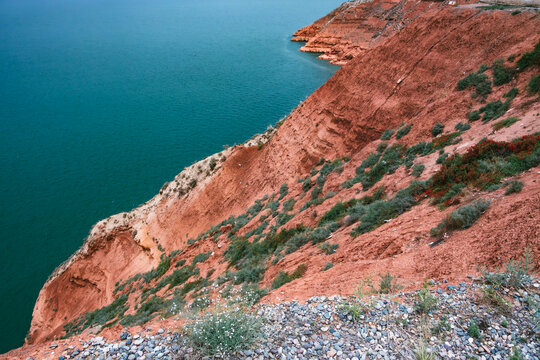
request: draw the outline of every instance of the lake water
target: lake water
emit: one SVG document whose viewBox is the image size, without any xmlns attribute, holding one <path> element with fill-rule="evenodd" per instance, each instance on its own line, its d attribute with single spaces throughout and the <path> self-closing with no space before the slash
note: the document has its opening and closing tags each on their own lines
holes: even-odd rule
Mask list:
<svg viewBox="0 0 540 360">
<path fill-rule="evenodd" d="M 2 232 L 0 243 L 0 354 L 21 345 L 29 327 L 32 309 L 40 288 L 50 273 L 79 247 L 93 223 L 112 214 L 132 209 L 157 193 L 164 182 L 169 181 L 186 166 L 221 149 L 224 144 L 240 143 L 277 121 L 328 79 L 337 68 L 297 50 L 301 44 L 289 42 L 292 32 L 327 13 L 340 4 L 340 0 L 0 0 L 0 228 Z"/>
</svg>

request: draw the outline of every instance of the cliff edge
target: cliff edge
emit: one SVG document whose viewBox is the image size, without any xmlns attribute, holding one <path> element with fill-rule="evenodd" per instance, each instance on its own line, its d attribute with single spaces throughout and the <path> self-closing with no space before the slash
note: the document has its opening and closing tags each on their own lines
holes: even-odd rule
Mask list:
<svg viewBox="0 0 540 360">
<path fill-rule="evenodd" d="M 406 288 L 416 287 L 425 278 L 458 281 L 475 272 L 477 265 L 495 266 L 520 255 L 524 247 L 530 248 L 537 263 L 540 253 L 538 164 L 531 160 L 520 171 L 498 174 L 481 186 L 472 180 L 451 179 L 461 189 L 437 206 L 440 195 L 430 182 L 451 164 L 451 160 L 478 150 L 484 137 L 498 145 L 515 140 L 524 149 L 502 156 L 532 156 L 537 149 L 540 126 L 539 95 L 530 89 L 531 79 L 539 73 L 538 63 L 523 69 L 517 65 L 525 53 L 533 51 L 540 38 L 540 19 L 536 11 L 521 7 L 519 12 L 456 6 L 430 1 L 349 1 L 315 23 L 296 32 L 294 40 L 307 42 L 302 50 L 326 53 L 325 58 L 343 65 L 332 78 L 265 134 L 194 164 L 162 187 L 158 195 L 133 211 L 112 216 L 94 225 L 82 248 L 54 272 L 39 293 L 27 342 L 31 344 L 83 332 L 98 332 L 108 327 L 139 325 L 164 314 L 165 305 L 176 301 L 186 307 L 202 298 L 210 302 L 227 287 L 265 289 L 263 301 L 278 302 L 288 298 L 305 299 L 316 295 L 351 294 L 360 280 L 372 274 L 392 273 L 400 278 Z M 452 212 L 479 199 L 490 199 L 490 206 L 475 224 L 456 231 L 429 232 Z M 500 184 L 509 179 L 518 179 L 524 185 L 522 192 L 506 197 Z M 480 92 L 476 83 L 461 90 L 457 83 L 473 72 L 490 91 Z M 143 317 L 140 310 L 149 301 L 164 305 Z M 380 210 L 396 198 L 405 202 L 398 210 Z M 412 180 L 422 181 L 421 189 L 411 189 Z M 282 284 L 275 283 L 284 273 L 291 277 Z M 497 80 L 502 70 L 507 76 L 504 81 Z M 411 192 L 405 201 L 402 197 L 404 189 Z M 439 134 L 433 130 L 437 123 L 442 127 Z M 369 226 L 366 213 L 375 218 Z M 515 119 L 495 127 L 504 119 Z M 358 205 L 358 213 L 349 212 Z"/>
</svg>

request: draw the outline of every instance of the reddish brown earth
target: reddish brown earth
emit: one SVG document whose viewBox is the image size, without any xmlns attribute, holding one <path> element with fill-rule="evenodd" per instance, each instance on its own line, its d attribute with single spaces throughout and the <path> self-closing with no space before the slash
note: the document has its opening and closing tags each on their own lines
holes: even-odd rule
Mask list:
<svg viewBox="0 0 540 360">
<path fill-rule="evenodd" d="M 513 16 L 508 11 L 479 11 L 475 9 L 451 8 L 440 3 L 376 1 L 372 3 L 345 5 L 294 35 L 315 45 L 331 31 L 341 34 L 338 45 L 330 44 L 340 59 L 352 54 L 351 59 L 325 84 L 295 109 L 263 148 L 238 146 L 225 152 L 227 159 L 193 189 L 180 196 L 174 192 L 176 183 L 167 186 L 153 199 L 139 209 L 101 222 L 94 227 L 83 248 L 53 274 L 44 286 L 35 305 L 28 343 L 37 344 L 63 335 L 63 325 L 85 313 L 113 302 L 115 284 L 138 273 L 149 271 L 159 263 L 158 243 L 168 252 L 183 248 L 182 258 L 190 261 L 196 254 L 213 251 L 209 261 L 198 264 L 202 276 L 214 268 L 213 280 L 227 269 L 222 254 L 229 241 L 224 234 L 215 242 L 206 240 L 188 246 L 187 241 L 232 215 L 242 214 L 255 200 L 278 190 L 281 184 L 288 183 L 289 193 L 283 200 L 296 199 L 295 212 L 310 198 L 301 196 L 302 190 L 297 178 L 306 176 L 321 157 L 328 159 L 350 156 L 341 174 L 331 172 L 322 193 L 340 190 L 340 184 L 354 175 L 355 168 L 378 146 L 381 133 L 404 122 L 412 125 L 412 131 L 398 142 L 409 145 L 431 138 L 431 130 L 436 121 L 445 124 L 448 132 L 458 122 L 466 122 L 466 112 L 479 106 L 468 91 L 455 91 L 457 81 L 483 64 L 531 50 L 540 38 L 540 17 L 532 10 Z M 315 245 L 305 245 L 273 266 L 270 262 L 260 287 L 268 287 L 280 270 L 292 271 L 301 263 L 309 263 L 305 276 L 271 292 L 265 301 L 279 301 L 285 298 L 303 299 L 322 294 L 351 294 L 360 279 L 389 271 L 400 278 L 401 283 L 411 288 L 426 277 L 456 281 L 475 273 L 476 265 L 499 265 L 530 247 L 537 261 L 540 257 L 540 198 L 539 169 L 535 168 L 518 176 L 525 185 L 521 193 L 503 197 L 504 190 L 488 193 L 469 193 L 463 201 L 482 196 L 492 199 L 492 206 L 472 228 L 457 232 L 440 245 L 430 248 L 429 230 L 456 207 L 441 211 L 425 202 L 369 233 L 353 238 L 350 227 L 342 227 L 332 235 L 332 242 L 339 244 L 338 252 L 326 256 Z M 496 88 L 487 101 L 497 99 L 515 85 L 520 92 L 505 116 L 519 116 L 521 121 L 494 134 L 489 123 L 474 122 L 460 143 L 449 148 L 451 152 L 464 152 L 486 135 L 495 140 L 506 140 L 540 131 L 540 106 L 537 96 L 527 96 L 526 85 L 537 69 L 522 72 L 512 84 Z M 334 197 L 295 216 L 285 227 L 302 223 L 311 226 L 338 201 L 366 195 L 358 185 L 342 190 Z M 389 195 L 406 186 L 413 178 L 402 168 L 381 180 Z M 427 180 L 438 168 L 435 153 L 422 160 L 427 167 L 421 178 Z M 40 353 L 44 348 L 28 345 L 7 355 L 14 357 Z M 246 232 L 259 224 L 257 216 L 240 233 Z M 335 266 L 327 271 L 320 271 L 328 260 Z M 138 294 L 132 294 L 129 301 L 132 306 Z M 369 41 L 375 35 L 385 40 Z M 114 336 L 115 328 L 106 330 Z"/>
</svg>

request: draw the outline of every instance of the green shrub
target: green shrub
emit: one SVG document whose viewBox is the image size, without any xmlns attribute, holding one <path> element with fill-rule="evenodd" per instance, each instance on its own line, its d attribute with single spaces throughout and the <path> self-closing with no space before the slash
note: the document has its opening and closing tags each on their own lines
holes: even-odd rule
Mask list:
<svg viewBox="0 0 540 360">
<path fill-rule="evenodd" d="M 326 241 L 331 234 L 332 232 L 329 228 L 325 227 L 318 227 L 313 230 L 308 236 L 313 244 L 317 244 Z"/>
<path fill-rule="evenodd" d="M 438 301 L 439 300 L 432 295 L 429 290 L 430 287 L 428 282 L 424 281 L 421 290 L 417 294 L 416 306 L 415 307 L 417 311 L 421 313 L 426 314 L 432 311 L 436 308 Z"/>
<path fill-rule="evenodd" d="M 162 288 L 168 284 L 171 289 L 186 282 L 190 277 L 196 273 L 194 266 L 184 266 L 179 269 L 174 270 L 172 274 L 164 278 L 154 287 L 158 290 Z"/>
<path fill-rule="evenodd" d="M 491 271 L 488 269 L 481 267 L 477 268 L 481 274 L 481 278 L 483 283 L 497 289 L 504 287 L 513 288 L 515 289 L 522 288 L 530 282 L 531 278 L 529 274 L 533 268 L 534 262 L 533 256 L 529 248 L 526 248 L 520 259 L 515 260 L 511 260 L 506 264 L 505 268 L 497 271 Z"/>
<path fill-rule="evenodd" d="M 148 283 L 152 280 L 158 278 L 159 278 L 165 274 L 170 267 L 171 263 L 171 258 L 166 256 L 162 256 L 160 263 L 159 263 L 157 268 L 143 274 L 142 276 L 145 282 Z"/>
<path fill-rule="evenodd" d="M 499 118 L 501 116 L 509 109 L 510 102 L 506 101 L 504 103 L 499 100 L 497 100 L 488 103 L 484 106 L 479 109 L 479 111 L 484 113 L 482 120 L 484 122 Z"/>
<path fill-rule="evenodd" d="M 185 265 L 186 261 L 185 259 L 181 259 L 176 263 L 175 267 L 180 267 Z"/>
<path fill-rule="evenodd" d="M 64 331 L 66 332 L 66 336 L 76 335 L 81 333 L 85 329 L 97 325 L 104 325 L 115 319 L 120 317 L 130 308 L 126 303 L 128 299 L 128 294 L 124 294 L 115 300 L 109 305 L 85 314 L 64 325 Z"/>
<path fill-rule="evenodd" d="M 396 139 L 400 139 L 409 133 L 412 127 L 412 125 L 411 124 L 407 124 L 397 131 L 396 135 Z"/>
<path fill-rule="evenodd" d="M 414 177 L 418 177 L 421 175 L 425 168 L 425 165 L 423 164 L 416 164 L 415 166 L 414 164 L 412 171 L 411 170 L 411 175 L 416 176 Z"/>
<path fill-rule="evenodd" d="M 476 110 L 469 112 L 467 115 L 468 120 L 471 121 L 475 121 L 480 119 L 481 117 L 479 111 Z"/>
<path fill-rule="evenodd" d="M 363 214 L 360 218 L 361 223 L 353 229 L 353 236 L 369 232 L 385 223 L 388 220 L 406 211 L 416 204 L 417 202 L 415 197 L 421 194 L 426 190 L 427 186 L 426 182 L 418 181 L 415 180 L 405 189 L 398 191 L 393 198 L 385 201 L 383 200 L 378 200 L 366 206 L 361 210 Z"/>
<path fill-rule="evenodd" d="M 457 86 L 457 90 L 460 91 L 464 90 L 470 87 L 475 87 L 475 92 L 471 95 L 475 98 L 477 98 L 481 101 L 484 101 L 488 94 L 492 93 L 491 82 L 488 76 L 484 72 L 488 67 L 484 65 L 475 73 L 471 73 L 464 78 L 458 81 Z"/>
<path fill-rule="evenodd" d="M 381 136 L 380 140 L 390 140 L 395 131 L 392 129 L 386 129 Z"/>
<path fill-rule="evenodd" d="M 312 187 L 312 183 L 310 178 L 306 178 L 303 182 L 302 184 L 302 188 L 304 192 L 306 192 Z"/>
<path fill-rule="evenodd" d="M 319 245 L 318 248 L 325 252 L 326 255 L 330 255 L 336 252 L 339 245 L 337 244 L 331 244 L 326 242 Z"/>
<path fill-rule="evenodd" d="M 435 198 L 441 198 L 455 184 L 461 183 L 481 189 L 485 189 L 491 185 L 500 183 L 500 179 L 515 175 L 540 164 L 540 135 L 528 135 L 508 142 L 483 139 L 464 154 L 456 154 L 446 160 L 441 167 L 433 176 L 426 195 Z M 480 164 L 490 163 L 490 170 L 482 169 Z"/>
<path fill-rule="evenodd" d="M 461 194 L 463 189 L 466 187 L 465 184 L 459 183 L 461 184 L 454 184 L 451 189 L 442 196 L 443 197 L 433 199 L 433 204 L 441 204 L 444 206 L 448 206 L 452 204 L 452 200 L 457 196 Z"/>
<path fill-rule="evenodd" d="M 377 153 L 383 153 L 386 148 L 388 147 L 388 143 L 384 142 L 381 142 L 377 147 Z"/>
<path fill-rule="evenodd" d="M 511 81 L 513 77 L 513 70 L 504 66 L 504 59 L 499 59 L 494 62 L 492 66 L 493 76 L 493 83 L 496 87 L 507 83 Z"/>
<path fill-rule="evenodd" d="M 295 204 L 295 200 L 291 198 L 283 203 L 282 208 L 284 212 L 288 212 L 292 210 Z"/>
<path fill-rule="evenodd" d="M 324 224 L 330 222 L 338 221 L 344 217 L 351 206 L 356 202 L 354 201 L 349 201 L 345 203 L 341 202 L 336 203 L 333 207 L 324 214 L 319 221 L 319 226 Z"/>
<path fill-rule="evenodd" d="M 469 336 L 473 338 L 480 339 L 481 337 L 480 329 L 479 328 L 477 324 L 474 320 L 471 320 L 469 324 L 468 331 Z"/>
<path fill-rule="evenodd" d="M 233 309 L 217 310 L 204 315 L 198 319 L 185 325 L 187 339 L 192 347 L 204 356 L 216 356 L 223 357 L 234 353 L 240 350 L 249 348 L 255 343 L 262 326 L 261 320 L 253 314 L 248 313 L 241 308 Z"/>
<path fill-rule="evenodd" d="M 522 189 L 524 184 L 521 182 L 516 180 L 512 180 L 508 182 L 508 187 L 505 192 L 505 195 L 509 195 L 514 193 L 518 193 L 521 192 Z"/>
<path fill-rule="evenodd" d="M 540 93 L 540 74 L 536 76 L 535 76 L 529 81 L 528 86 L 529 91 L 531 94 Z"/>
<path fill-rule="evenodd" d="M 444 125 L 440 123 L 437 122 L 433 127 L 431 131 L 432 135 L 435 137 L 442 133 L 443 133 L 444 129 Z"/>
<path fill-rule="evenodd" d="M 164 300 L 157 296 L 155 296 L 143 303 L 137 310 L 135 314 L 124 317 L 120 322 L 124 326 L 130 326 L 142 324 L 147 322 L 156 316 L 163 308 L 165 304 Z"/>
<path fill-rule="evenodd" d="M 445 153 L 441 154 L 437 159 L 436 162 L 437 164 L 441 164 L 446 160 L 449 155 L 450 154 Z"/>
<path fill-rule="evenodd" d="M 514 116 L 515 117 L 510 117 L 506 119 L 499 121 L 493 124 L 492 127 L 495 130 L 499 130 L 510 126 L 516 122 L 519 121 L 519 118 Z"/>
<path fill-rule="evenodd" d="M 201 253 L 196 255 L 193 259 L 192 264 L 194 266 L 198 263 L 206 262 L 212 253 L 212 251 L 210 251 L 206 253 Z"/>
<path fill-rule="evenodd" d="M 284 225 L 291 219 L 294 217 L 294 214 L 280 213 L 279 213 L 276 219 L 276 227 L 278 228 Z"/>
<path fill-rule="evenodd" d="M 514 99 L 517 95 L 519 92 L 518 88 L 514 87 L 513 88 L 508 91 L 508 92 L 503 95 L 503 97 L 510 99 Z"/>
<path fill-rule="evenodd" d="M 529 52 L 524 53 L 520 59 L 518 60 L 517 64 L 516 64 L 519 70 L 519 71 L 523 71 L 529 67 L 533 66 L 537 65 L 536 66 L 540 65 L 540 40 L 535 46 L 533 50 Z"/>
<path fill-rule="evenodd" d="M 432 236 L 441 236 L 444 234 L 453 230 L 466 229 L 476 222 L 479 218 L 488 208 L 491 202 L 480 199 L 468 205 L 463 206 L 454 211 L 435 228 L 432 228 L 430 232 Z"/>
<path fill-rule="evenodd" d="M 380 279 L 379 288 L 375 290 L 376 293 L 381 294 L 388 294 L 399 290 L 403 287 L 394 281 L 398 278 L 393 276 L 388 272 L 384 275 L 379 275 L 381 280 Z"/>
<path fill-rule="evenodd" d="M 273 281 L 272 284 L 272 289 L 276 289 L 287 283 L 299 278 L 303 276 L 307 270 L 307 266 L 304 264 L 300 264 L 295 270 L 292 274 L 286 273 L 288 272 L 280 271 L 279 273 Z"/>
<path fill-rule="evenodd" d="M 284 184 L 282 184 L 279 190 L 280 195 L 278 199 L 279 200 L 283 199 L 288 193 L 288 186 L 285 182 Z"/>
<path fill-rule="evenodd" d="M 213 157 L 212 157 L 209 162 L 209 166 L 210 170 L 214 170 L 217 164 L 217 160 Z"/>
<path fill-rule="evenodd" d="M 463 123 L 459 122 L 460 123 L 456 124 L 455 129 L 457 131 L 465 131 L 469 130 L 471 126 L 467 123 Z"/>
<path fill-rule="evenodd" d="M 512 309 L 511 305 L 507 301 L 503 299 L 496 289 L 490 286 L 485 286 L 481 288 L 482 294 L 482 300 L 487 304 L 491 306 L 501 313 L 509 314 Z"/>
<path fill-rule="evenodd" d="M 432 328 L 432 333 L 435 334 L 440 334 L 451 329 L 451 327 L 447 320 L 448 320 L 447 316 L 445 316 L 443 315 L 436 326 Z"/>
<path fill-rule="evenodd" d="M 311 198 L 312 200 L 317 199 L 322 192 L 322 186 L 320 185 L 318 185 L 314 187 L 311 193 Z"/>
<path fill-rule="evenodd" d="M 332 262 L 327 262 L 323 268 L 323 269 L 321 270 L 326 271 L 330 269 L 334 266 Z"/>
<path fill-rule="evenodd" d="M 432 145 L 433 150 L 442 149 L 443 149 L 447 146 L 456 144 L 460 142 L 461 140 L 460 135 L 462 134 L 459 132 L 455 132 L 440 136 L 433 140 Z"/>
</svg>

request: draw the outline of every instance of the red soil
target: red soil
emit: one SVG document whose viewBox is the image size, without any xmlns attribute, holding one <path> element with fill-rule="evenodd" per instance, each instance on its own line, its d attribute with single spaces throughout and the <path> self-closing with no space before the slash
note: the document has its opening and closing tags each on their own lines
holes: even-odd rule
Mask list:
<svg viewBox="0 0 540 360">
<path fill-rule="evenodd" d="M 377 1 L 338 11 L 331 16 L 347 18 L 353 13 L 362 19 L 358 34 L 352 35 L 355 22 L 335 22 L 321 31 L 323 20 L 298 32 L 296 36 L 313 37 L 335 28 L 346 33 L 347 49 L 363 49 L 342 51 L 342 45 L 331 48 L 342 54 L 355 54 L 333 77 L 293 111 L 270 141 L 259 150 L 255 147 L 236 147 L 218 172 L 205 184 L 178 198 L 164 198 L 153 211 L 125 228 L 118 228 L 103 236 L 95 236 L 88 252 L 80 255 L 57 276 L 50 279 L 41 291 L 34 310 L 29 343 L 39 343 L 63 334 L 62 326 L 76 317 L 112 302 L 115 283 L 155 267 L 159 260 L 146 244 L 154 237 L 167 252 L 181 248 L 185 259 L 189 261 L 198 253 L 214 251 L 208 261 L 199 265 L 202 274 L 215 267 L 214 279 L 227 268 L 221 255 L 229 242 L 223 235 L 217 243 L 206 241 L 187 246 L 187 239 L 192 238 L 230 216 L 242 214 L 255 200 L 278 190 L 282 182 L 289 185 L 289 194 L 284 200 L 300 195 L 301 187 L 295 180 L 306 175 L 320 158 L 332 159 L 348 155 L 352 158 L 341 174 L 331 173 L 324 188 L 324 193 L 339 188 L 339 184 L 353 175 L 355 168 L 378 146 L 381 133 L 404 122 L 413 125 L 411 133 L 399 141 L 408 145 L 431 139 L 431 128 L 438 121 L 450 129 L 458 122 L 466 121 L 465 113 L 479 105 L 467 91 L 456 92 L 455 87 L 458 80 L 484 63 L 529 51 L 539 39 L 540 18 L 534 12 L 524 11 L 516 17 L 505 11 L 480 11 L 473 9 L 448 8 L 438 4 L 422 2 L 416 8 L 407 1 L 403 7 L 411 10 L 403 14 L 404 27 L 390 33 L 385 41 L 366 45 L 367 33 L 383 35 L 380 23 L 372 26 L 374 14 L 395 7 L 397 3 Z M 268 286 L 280 270 L 292 271 L 299 263 L 308 263 L 308 270 L 305 276 L 270 293 L 266 300 L 277 301 L 286 297 L 300 299 L 323 294 L 351 294 L 359 280 L 371 274 L 391 273 L 400 276 L 402 284 L 412 286 L 426 277 L 457 281 L 474 272 L 477 264 L 496 265 L 520 253 L 524 246 L 531 246 L 537 260 L 540 254 L 539 243 L 540 187 L 537 168 L 520 176 L 525 185 L 521 193 L 502 198 L 501 191 L 482 195 L 493 199 L 491 208 L 472 228 L 453 234 L 450 239 L 433 248 L 429 247 L 429 229 L 437 224 L 452 208 L 442 212 L 425 202 L 373 231 L 355 238 L 350 236 L 351 228 L 342 228 L 332 235 L 332 242 L 341 245 L 335 254 L 328 256 L 310 244 L 289 255 L 276 265 L 269 265 L 261 286 Z M 533 70 L 521 74 L 515 82 L 494 90 L 487 101 L 497 99 L 513 85 L 521 89 L 507 116 L 518 115 L 522 121 L 489 136 L 496 140 L 507 140 L 540 130 L 538 97 L 526 96 L 525 86 Z M 332 199 L 295 217 L 287 226 L 299 224 L 312 225 L 337 201 L 364 195 L 359 184 L 342 191 Z M 491 124 L 475 122 L 461 143 L 450 147 L 450 151 L 463 152 L 491 131 Z M 407 186 L 412 177 L 402 168 L 381 180 L 390 194 Z M 438 169 L 436 153 L 424 160 L 426 168 L 421 178 L 426 179 Z M 133 241 L 131 228 L 136 225 L 142 241 Z M 327 261 L 333 261 L 334 267 L 327 271 L 320 271 Z M 295 211 L 307 200 L 307 196 L 296 204 Z M 39 351 L 27 344 L 27 353 Z M 256 219 L 246 229 L 257 226 Z M 12 356 L 23 356 L 20 350 Z"/>
</svg>

